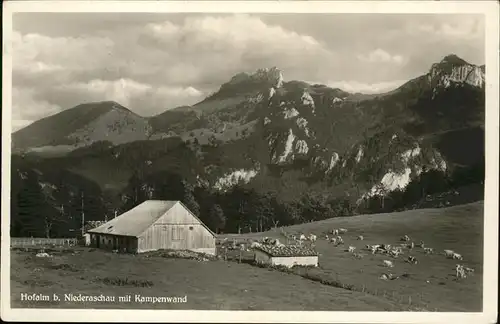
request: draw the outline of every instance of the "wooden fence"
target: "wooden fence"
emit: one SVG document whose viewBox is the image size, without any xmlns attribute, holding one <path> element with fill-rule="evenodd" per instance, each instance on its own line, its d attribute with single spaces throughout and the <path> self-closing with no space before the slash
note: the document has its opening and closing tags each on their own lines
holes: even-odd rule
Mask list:
<svg viewBox="0 0 500 324">
<path fill-rule="evenodd" d="M 11 247 L 17 247 L 40 246 L 75 246 L 78 244 L 78 240 L 75 238 L 32 238 L 10 237 L 10 243 Z"/>
</svg>

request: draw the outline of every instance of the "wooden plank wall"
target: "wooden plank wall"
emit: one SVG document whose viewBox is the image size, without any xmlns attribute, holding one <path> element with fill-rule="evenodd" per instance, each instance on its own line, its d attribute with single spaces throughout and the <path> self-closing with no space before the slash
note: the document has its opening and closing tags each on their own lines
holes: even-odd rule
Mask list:
<svg viewBox="0 0 500 324">
<path fill-rule="evenodd" d="M 194 217 L 181 204 L 176 204 L 163 216 L 139 237 L 139 251 L 147 251 L 161 249 L 188 249 L 215 248 L 215 237 Z"/>
</svg>

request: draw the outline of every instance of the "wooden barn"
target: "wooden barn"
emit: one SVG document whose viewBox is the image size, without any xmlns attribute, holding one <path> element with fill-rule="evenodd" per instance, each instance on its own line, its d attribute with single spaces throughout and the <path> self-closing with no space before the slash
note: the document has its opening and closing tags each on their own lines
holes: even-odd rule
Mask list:
<svg viewBox="0 0 500 324">
<path fill-rule="evenodd" d="M 294 266 L 311 266 L 318 267 L 318 253 L 311 249 L 304 247 L 292 245 L 283 247 L 275 246 L 259 245 L 261 246 L 255 248 L 254 260 L 258 263 L 273 265 L 285 266 L 290 268 Z"/>
<path fill-rule="evenodd" d="M 134 253 L 139 253 L 161 249 L 187 250 L 214 255 L 216 254 L 216 235 L 183 204 L 179 201 L 148 200 L 102 225 L 87 232 L 91 234 L 91 246 L 98 248 L 108 249 Z"/>
</svg>

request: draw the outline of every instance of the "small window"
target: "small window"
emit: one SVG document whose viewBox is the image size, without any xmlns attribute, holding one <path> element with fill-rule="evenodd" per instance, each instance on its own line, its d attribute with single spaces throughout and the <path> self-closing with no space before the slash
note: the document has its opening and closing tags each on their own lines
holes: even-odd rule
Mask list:
<svg viewBox="0 0 500 324">
<path fill-rule="evenodd" d="M 189 230 L 193 230 L 195 228 L 193 226 L 189 226 Z"/>
</svg>

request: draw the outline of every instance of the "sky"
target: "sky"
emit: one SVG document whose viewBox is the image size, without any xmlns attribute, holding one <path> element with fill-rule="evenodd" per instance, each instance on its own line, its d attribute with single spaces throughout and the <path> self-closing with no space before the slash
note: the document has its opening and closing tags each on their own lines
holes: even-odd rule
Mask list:
<svg viewBox="0 0 500 324">
<path fill-rule="evenodd" d="M 234 75 L 240 72 L 253 72 L 259 68 L 276 67 L 282 71 L 285 81 L 298 80 L 324 84 L 351 92 L 375 93 L 392 90 L 410 79 L 427 73 L 432 64 L 453 53 L 473 64 L 484 65 L 484 19 L 481 15 L 452 14 L 245 14 L 121 13 L 14 13 L 13 18 L 12 51 L 13 74 L 12 85 L 12 127 L 14 131 L 35 121 L 86 102 L 113 100 L 142 116 L 151 116 L 175 107 L 194 104 L 217 90 Z"/>
</svg>

